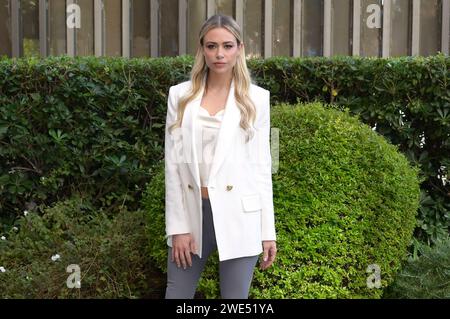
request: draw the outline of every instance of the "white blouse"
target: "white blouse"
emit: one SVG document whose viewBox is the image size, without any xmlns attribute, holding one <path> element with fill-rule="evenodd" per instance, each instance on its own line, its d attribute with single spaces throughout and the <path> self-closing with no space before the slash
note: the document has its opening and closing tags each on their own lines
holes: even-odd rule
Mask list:
<svg viewBox="0 0 450 319">
<path fill-rule="evenodd" d="M 198 115 L 198 120 L 197 122 L 199 126 L 197 132 L 202 135 L 196 140 L 201 142 L 200 147 L 197 147 L 197 156 L 199 167 L 200 178 L 201 186 L 206 187 L 208 184 L 208 180 L 211 166 L 215 150 L 218 134 L 223 117 L 224 109 L 220 110 L 214 115 L 210 115 L 206 109 L 201 106 Z"/>
</svg>

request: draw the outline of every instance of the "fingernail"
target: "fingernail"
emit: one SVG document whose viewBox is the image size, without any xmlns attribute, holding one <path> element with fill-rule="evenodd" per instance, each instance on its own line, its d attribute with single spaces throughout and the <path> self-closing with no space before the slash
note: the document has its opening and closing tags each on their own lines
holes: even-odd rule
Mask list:
<svg viewBox="0 0 450 319">
<path fill-rule="evenodd" d="M 268 258 L 266 257 L 265 256 L 264 261 L 267 261 Z"/>
</svg>

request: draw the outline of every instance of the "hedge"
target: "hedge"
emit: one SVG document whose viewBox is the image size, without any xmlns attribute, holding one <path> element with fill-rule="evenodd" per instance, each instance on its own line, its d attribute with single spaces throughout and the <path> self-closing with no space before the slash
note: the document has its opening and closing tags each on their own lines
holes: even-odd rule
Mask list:
<svg viewBox="0 0 450 319">
<path fill-rule="evenodd" d="M 163 138 L 168 86 L 187 80 L 193 63 L 193 56 L 139 59 L 81 57 L 63 57 L 0 59 L 0 225 L 6 232 L 24 209 L 32 209 L 41 204 L 48 205 L 76 194 L 92 198 L 96 207 L 127 205 L 132 210 L 138 208 L 144 186 L 152 176 L 151 168 L 163 155 Z M 427 57 L 410 57 L 379 59 L 354 57 L 308 58 L 277 57 L 266 59 L 248 59 L 249 67 L 257 84 L 270 90 L 273 105 L 279 102 L 292 103 L 317 100 L 346 107 L 398 147 L 412 163 L 420 165 L 423 180 L 421 186 L 422 196 L 416 237 L 424 241 L 435 241 L 449 233 L 450 184 L 444 182 L 448 175 L 450 144 L 450 57 L 442 55 Z"/>
</svg>

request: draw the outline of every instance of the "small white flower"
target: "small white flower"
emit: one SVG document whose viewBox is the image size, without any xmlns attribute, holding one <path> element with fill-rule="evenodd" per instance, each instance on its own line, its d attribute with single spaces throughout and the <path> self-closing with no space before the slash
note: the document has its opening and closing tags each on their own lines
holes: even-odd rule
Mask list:
<svg viewBox="0 0 450 319">
<path fill-rule="evenodd" d="M 15 231 L 18 231 L 18 229 L 15 225 L 12 229 Z"/>
<path fill-rule="evenodd" d="M 1 236 L 0 239 L 2 240 L 6 240 L 6 237 L 5 236 Z"/>
<path fill-rule="evenodd" d="M 24 212 L 24 216 L 27 216 L 29 212 L 26 210 Z"/>
<path fill-rule="evenodd" d="M 0 268 L 0 272 L 4 273 L 5 271 L 6 273 L 6 270 L 2 265 Z"/>
<path fill-rule="evenodd" d="M 26 276 L 26 280 L 30 280 L 32 279 L 28 276 Z"/>
<path fill-rule="evenodd" d="M 58 261 L 56 260 L 60 259 L 60 255 L 58 254 L 56 254 L 51 257 L 52 261 Z"/>
</svg>

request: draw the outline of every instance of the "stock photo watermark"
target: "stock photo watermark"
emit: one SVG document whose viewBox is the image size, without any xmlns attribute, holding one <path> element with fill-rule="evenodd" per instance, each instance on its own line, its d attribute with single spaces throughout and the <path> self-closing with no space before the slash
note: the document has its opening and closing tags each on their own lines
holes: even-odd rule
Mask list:
<svg viewBox="0 0 450 319">
<path fill-rule="evenodd" d="M 378 288 L 376 289 L 381 288 L 381 269 L 379 265 L 375 264 L 371 264 L 367 267 L 366 272 L 372 274 L 367 277 L 366 284 L 369 289 Z"/>
<path fill-rule="evenodd" d="M 383 1 L 382 5 L 376 4 L 369 4 L 366 8 L 366 12 L 370 14 L 366 20 L 366 24 L 368 28 L 372 29 L 376 28 L 380 29 L 382 26 L 381 20 L 382 16 L 382 11 Z M 67 16 L 66 25 L 67 23 L 67 28 L 72 29 L 76 28 L 77 29 L 81 28 L 81 9 L 79 5 L 73 3 L 68 5 L 66 9 Z"/>
<path fill-rule="evenodd" d="M 71 4 L 69 5 L 68 5 L 66 10 L 67 16 L 66 24 L 68 29 L 80 29 L 81 27 L 81 9 L 79 5 L 75 4 Z"/>
<path fill-rule="evenodd" d="M 81 287 L 81 270 L 78 264 L 72 264 L 68 266 L 67 265 L 66 272 L 70 274 L 66 280 L 66 284 L 67 288 L 71 289 L 75 288 L 80 289 Z"/>
</svg>

